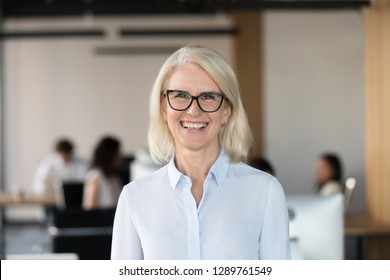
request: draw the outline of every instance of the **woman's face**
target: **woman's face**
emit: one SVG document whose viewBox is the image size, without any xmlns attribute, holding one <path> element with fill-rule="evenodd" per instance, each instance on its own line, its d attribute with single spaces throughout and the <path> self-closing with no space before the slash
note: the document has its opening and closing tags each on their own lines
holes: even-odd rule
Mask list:
<svg viewBox="0 0 390 280">
<path fill-rule="evenodd" d="M 223 124 L 227 122 L 231 112 L 230 107 L 224 100 L 219 110 L 215 112 L 209 113 L 203 112 L 199 107 L 195 99 L 186 111 L 177 111 L 171 108 L 168 103 L 167 98 L 165 98 L 163 106 L 163 115 L 173 136 L 175 143 L 176 153 L 183 150 L 198 151 L 214 151 L 219 150 L 219 143 L 218 136 Z M 188 64 L 180 66 L 173 73 L 167 83 L 167 89 L 185 91 L 193 96 L 197 96 L 202 93 L 207 92 L 211 92 L 220 93 L 221 91 L 214 81 L 208 75 L 204 70 L 197 66 Z"/>
<path fill-rule="evenodd" d="M 331 167 L 327 161 L 322 158 L 321 158 L 317 161 L 316 168 L 316 173 L 317 183 L 322 184 L 326 182 L 332 178 L 333 174 L 332 168 Z"/>
</svg>

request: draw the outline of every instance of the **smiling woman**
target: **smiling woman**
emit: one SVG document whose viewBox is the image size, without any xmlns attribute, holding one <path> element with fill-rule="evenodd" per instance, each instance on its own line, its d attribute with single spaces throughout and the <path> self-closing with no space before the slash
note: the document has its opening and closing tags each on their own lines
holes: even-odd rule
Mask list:
<svg viewBox="0 0 390 280">
<path fill-rule="evenodd" d="M 198 46 L 188 46 L 180 49 L 170 56 L 162 67 L 152 90 L 150 111 L 149 146 L 151 154 L 158 163 L 168 163 L 155 173 L 132 182 L 124 187 L 118 203 L 114 225 L 111 259 L 290 259 L 287 209 L 283 189 L 275 177 L 242 163 L 246 158 L 252 139 L 246 115 L 241 101 L 237 79 L 232 69 L 223 57 L 212 49 Z"/>
<path fill-rule="evenodd" d="M 233 162 L 239 162 L 245 160 L 247 156 L 248 150 L 252 143 L 252 138 L 245 111 L 243 107 L 239 93 L 239 86 L 235 74 L 226 60 L 219 54 L 213 50 L 206 48 L 187 47 L 176 53 L 169 58 L 162 67 L 153 88 L 150 105 L 150 114 L 149 145 L 153 158 L 158 162 L 163 163 L 167 163 L 175 152 L 174 141 L 172 137 L 172 133 L 168 128 L 166 121 L 162 115 L 168 110 L 173 109 L 166 107 L 167 103 L 163 97 L 168 94 L 168 101 L 171 100 L 168 93 L 174 90 L 184 92 L 196 99 L 200 110 L 202 108 L 198 97 L 204 93 L 218 93 L 223 94 L 223 99 L 221 104 L 222 108 L 230 108 L 229 122 L 223 125 L 219 134 L 220 143 L 225 151 L 229 154 L 230 158 Z M 191 102 L 186 109 L 191 111 L 193 106 Z M 216 110 L 217 115 L 220 110 Z M 213 114 L 203 114 L 210 116 Z"/>
</svg>

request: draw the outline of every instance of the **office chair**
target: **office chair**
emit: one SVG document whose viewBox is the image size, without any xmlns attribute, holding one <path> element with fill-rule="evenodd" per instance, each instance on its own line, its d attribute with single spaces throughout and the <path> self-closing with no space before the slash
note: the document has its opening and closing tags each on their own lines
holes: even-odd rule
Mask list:
<svg viewBox="0 0 390 280">
<path fill-rule="evenodd" d="M 113 223 L 116 209 L 114 208 L 106 208 L 104 209 L 85 210 L 79 209 L 67 209 L 63 210 L 57 209 L 54 210 L 53 225 L 48 229 L 52 242 L 52 249 L 53 253 L 73 253 L 77 255 L 80 260 L 106 260 L 110 259 Z"/>
<path fill-rule="evenodd" d="M 120 165 L 118 169 L 118 175 L 121 181 L 122 185 L 123 186 L 127 184 L 131 181 L 131 176 L 130 167 L 135 158 L 133 155 L 127 155 L 129 156 L 124 156 Z"/>
<path fill-rule="evenodd" d="M 115 215 L 115 207 L 111 208 L 88 210 L 82 210 L 84 182 L 57 182 L 55 186 L 57 203 L 57 208 L 53 210 L 52 224 L 48 229 L 51 239 L 53 253 L 73 253 L 77 254 L 78 258 L 84 260 L 106 260 L 110 259 L 113 220 Z"/>
<path fill-rule="evenodd" d="M 74 181 L 61 181 L 59 180 L 54 183 L 56 201 L 56 205 L 58 209 L 81 209 L 83 200 L 84 182 Z"/>
<path fill-rule="evenodd" d="M 356 180 L 354 177 L 348 177 L 345 181 L 344 200 L 344 212 L 348 212 L 347 211 L 349 207 L 353 191 L 355 189 L 357 181 Z"/>
</svg>

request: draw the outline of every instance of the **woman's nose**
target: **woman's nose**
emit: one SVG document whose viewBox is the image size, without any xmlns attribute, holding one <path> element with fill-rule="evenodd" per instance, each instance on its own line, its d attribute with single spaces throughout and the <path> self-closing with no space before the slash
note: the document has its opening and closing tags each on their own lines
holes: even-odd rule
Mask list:
<svg viewBox="0 0 390 280">
<path fill-rule="evenodd" d="M 198 101 L 194 99 L 191 105 L 190 106 L 186 111 L 188 114 L 194 115 L 199 114 L 203 112 L 199 106 Z"/>
</svg>

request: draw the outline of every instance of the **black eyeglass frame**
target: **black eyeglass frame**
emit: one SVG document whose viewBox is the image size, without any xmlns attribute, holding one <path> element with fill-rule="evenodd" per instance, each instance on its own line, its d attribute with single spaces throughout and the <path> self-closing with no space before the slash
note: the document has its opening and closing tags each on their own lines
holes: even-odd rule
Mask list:
<svg viewBox="0 0 390 280">
<path fill-rule="evenodd" d="M 205 92 L 198 95 L 199 96 L 194 96 L 189 93 L 185 91 L 177 90 L 166 90 L 163 94 L 166 98 L 167 96 L 168 102 L 169 104 L 172 109 L 178 111 L 184 111 L 188 109 L 192 104 L 194 100 L 196 100 L 198 107 L 204 112 L 208 113 L 212 113 L 218 111 L 221 107 L 224 99 L 226 99 L 226 97 L 224 93 L 209 92 Z M 169 93 L 173 92 L 179 92 L 184 93 L 191 97 L 191 101 L 187 107 L 183 109 L 177 109 L 172 106 L 170 101 L 169 94 Z M 222 98 L 218 107 L 217 108 L 217 109 L 211 111 L 205 110 L 202 107 L 199 102 L 199 98 L 202 96 L 203 96 L 207 94 L 215 94 L 222 97 Z"/>
</svg>

